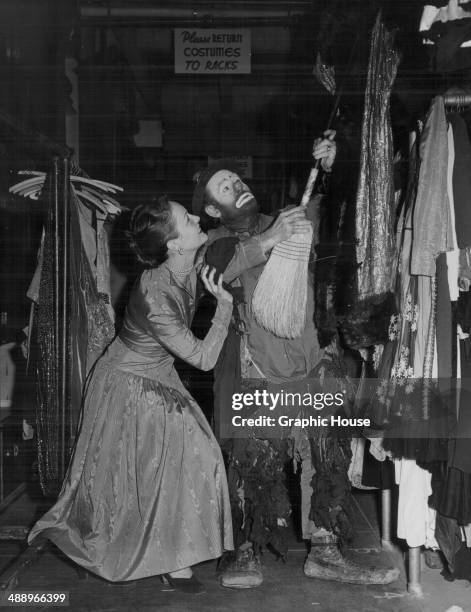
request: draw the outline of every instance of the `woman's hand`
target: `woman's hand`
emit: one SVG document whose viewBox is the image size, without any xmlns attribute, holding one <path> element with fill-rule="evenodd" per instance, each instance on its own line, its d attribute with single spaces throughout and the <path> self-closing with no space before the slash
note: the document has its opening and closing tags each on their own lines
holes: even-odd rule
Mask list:
<svg viewBox="0 0 471 612">
<path fill-rule="evenodd" d="M 218 302 L 222 300 L 225 300 L 232 303 L 233 299 L 231 294 L 223 288 L 223 276 L 224 275 L 220 274 L 217 284 L 214 280 L 214 278 L 216 271 L 215 267 L 211 268 L 206 264 L 202 269 L 201 274 L 201 278 L 205 287 L 208 292 L 216 298 Z"/>
</svg>

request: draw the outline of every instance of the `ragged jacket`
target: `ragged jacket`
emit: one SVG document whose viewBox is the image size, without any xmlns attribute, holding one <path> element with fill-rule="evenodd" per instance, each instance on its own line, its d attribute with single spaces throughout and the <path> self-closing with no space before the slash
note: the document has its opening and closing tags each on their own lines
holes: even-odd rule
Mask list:
<svg viewBox="0 0 471 612">
<path fill-rule="evenodd" d="M 321 359 L 321 353 L 313 320 L 314 310 L 314 298 L 312 277 L 308 279 L 309 287 L 305 329 L 301 337 L 293 339 L 280 338 L 260 327 L 255 320 L 251 308 L 252 295 L 269 255 L 263 251 L 259 236 L 273 223 L 273 218 L 264 214 L 260 214 L 254 230 L 250 236 L 248 233 L 238 234 L 239 242 L 234 249 L 234 254 L 224 272 L 224 280 L 232 286 L 241 286 L 243 290 L 243 302 L 238 304 L 239 316 L 243 326 L 241 338 L 241 365 L 243 378 L 265 378 L 271 382 L 278 383 L 299 380 L 306 377 Z M 234 232 L 222 226 L 209 232 L 208 248 L 217 241 L 224 238 L 237 236 Z"/>
</svg>

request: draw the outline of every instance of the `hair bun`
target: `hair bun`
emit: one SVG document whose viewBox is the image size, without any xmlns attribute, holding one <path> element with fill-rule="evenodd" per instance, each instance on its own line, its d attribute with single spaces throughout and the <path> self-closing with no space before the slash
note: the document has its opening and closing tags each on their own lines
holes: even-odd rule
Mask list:
<svg viewBox="0 0 471 612">
<path fill-rule="evenodd" d="M 125 230 L 124 233 L 129 248 L 132 252 L 139 264 L 144 265 L 149 267 L 150 263 L 143 255 L 135 238 L 134 232 L 130 230 Z"/>
<path fill-rule="evenodd" d="M 130 215 L 128 230 L 124 232 L 130 248 L 139 263 L 146 268 L 154 268 L 160 265 L 167 257 L 167 241 L 176 236 L 172 218 L 170 204 L 166 196 L 159 196 L 155 202 L 137 205 Z"/>
</svg>

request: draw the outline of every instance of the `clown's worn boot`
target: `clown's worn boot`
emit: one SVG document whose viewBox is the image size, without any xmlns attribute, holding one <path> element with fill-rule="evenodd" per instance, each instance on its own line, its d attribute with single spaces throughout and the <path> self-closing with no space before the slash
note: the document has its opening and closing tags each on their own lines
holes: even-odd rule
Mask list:
<svg viewBox="0 0 471 612">
<path fill-rule="evenodd" d="M 307 577 L 352 584 L 371 585 L 382 585 L 391 583 L 398 579 L 399 575 L 399 569 L 368 568 L 359 565 L 345 558 L 342 554 L 335 536 L 328 536 L 318 540 L 312 540 L 311 545 L 311 550 L 304 564 L 304 573 Z"/>
<path fill-rule="evenodd" d="M 222 586 L 235 589 L 242 589 L 253 588 L 261 585 L 263 581 L 263 576 L 259 559 L 255 554 L 251 543 L 247 542 L 236 550 L 232 555 L 232 558 L 221 567 L 220 582 Z"/>
</svg>

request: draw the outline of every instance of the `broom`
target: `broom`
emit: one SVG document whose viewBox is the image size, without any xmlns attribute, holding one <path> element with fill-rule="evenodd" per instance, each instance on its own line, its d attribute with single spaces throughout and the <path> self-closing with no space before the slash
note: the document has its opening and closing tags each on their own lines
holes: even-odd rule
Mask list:
<svg viewBox="0 0 471 612">
<path fill-rule="evenodd" d="M 313 234 L 312 229 L 307 233 L 293 235 L 290 239 L 275 246 L 255 288 L 252 299 L 252 310 L 258 324 L 262 327 L 280 337 L 293 338 L 300 336 L 305 325 L 307 298 L 307 283 L 308 265 Z M 318 173 L 318 162 L 312 169 L 300 204 L 305 207 L 309 201 Z"/>
<path fill-rule="evenodd" d="M 251 305 L 255 319 L 260 326 L 279 337 L 288 338 L 295 338 L 300 336 L 305 326 L 308 284 L 308 266 L 313 235 L 311 231 L 307 233 L 293 235 L 290 239 L 275 246 L 254 290 Z M 314 70 L 318 79 L 331 94 L 335 93 L 335 81 L 333 69 L 323 65 L 318 53 Z M 306 207 L 309 201 L 319 173 L 320 160 L 317 160 L 309 175 L 300 205 Z M 336 115 L 342 93 L 342 86 L 338 91 L 327 125 L 329 130 Z M 357 34 L 351 51 L 346 72 L 348 76 L 353 62 L 354 54 L 359 38 Z"/>
<path fill-rule="evenodd" d="M 313 235 L 312 230 L 307 233 L 293 235 L 290 239 L 278 244 L 274 247 L 255 288 L 252 299 L 252 310 L 257 323 L 262 327 L 280 337 L 289 338 L 299 337 L 305 325 L 308 284 L 308 266 Z M 309 202 L 319 172 L 320 160 L 317 160 L 309 175 L 301 201 L 301 206 L 306 207 Z M 328 123 L 329 128 L 335 116 L 340 98 L 338 95 Z"/>
</svg>

